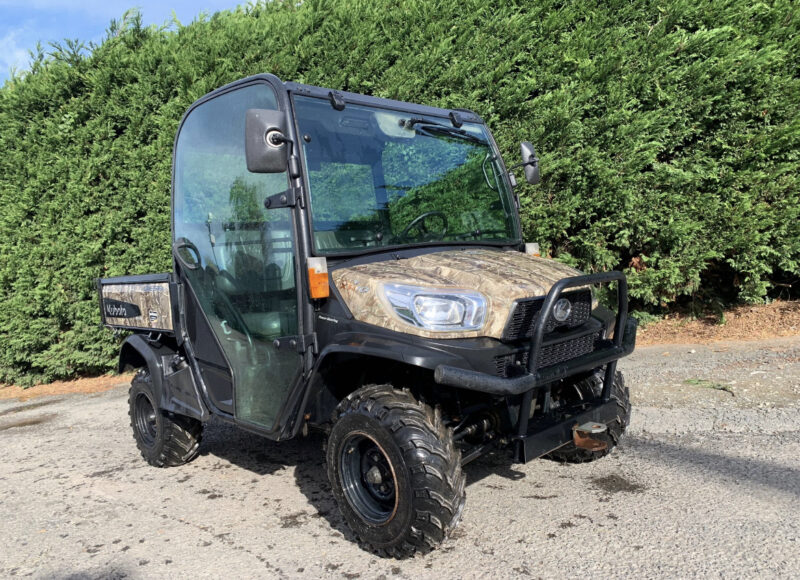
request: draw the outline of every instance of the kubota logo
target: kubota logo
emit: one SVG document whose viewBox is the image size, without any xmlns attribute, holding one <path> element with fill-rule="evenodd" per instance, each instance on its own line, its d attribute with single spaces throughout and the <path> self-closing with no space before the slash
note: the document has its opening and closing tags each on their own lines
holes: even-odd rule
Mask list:
<svg viewBox="0 0 800 580">
<path fill-rule="evenodd" d="M 137 305 L 116 300 L 110 299 L 104 299 L 104 309 L 106 316 L 114 318 L 129 318 L 139 316 L 141 315 L 141 311 Z"/>
</svg>

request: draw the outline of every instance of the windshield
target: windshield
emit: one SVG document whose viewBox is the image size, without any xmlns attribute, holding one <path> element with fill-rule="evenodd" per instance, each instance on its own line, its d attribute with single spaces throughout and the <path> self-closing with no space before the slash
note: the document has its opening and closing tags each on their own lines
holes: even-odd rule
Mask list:
<svg viewBox="0 0 800 580">
<path fill-rule="evenodd" d="M 318 254 L 351 253 L 383 247 L 425 244 L 479 242 L 516 242 L 519 238 L 512 199 L 495 150 L 491 146 L 484 125 L 466 122 L 458 129 L 446 118 L 420 116 L 405 112 L 351 104 L 341 111 L 335 110 L 328 100 L 295 95 L 295 107 L 310 189 L 310 203 L 315 249 Z"/>
</svg>

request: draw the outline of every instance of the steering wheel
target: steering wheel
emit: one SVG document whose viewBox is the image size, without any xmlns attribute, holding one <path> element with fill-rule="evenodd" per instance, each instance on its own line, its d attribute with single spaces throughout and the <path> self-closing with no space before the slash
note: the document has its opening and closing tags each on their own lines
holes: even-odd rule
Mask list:
<svg viewBox="0 0 800 580">
<path fill-rule="evenodd" d="M 426 240 L 439 240 L 443 239 L 447 232 L 448 224 L 446 215 L 440 211 L 430 211 L 419 215 L 410 222 L 397 237 L 402 238 L 407 238 L 410 231 L 418 226 L 419 231 Z M 442 225 L 441 231 L 431 231 L 426 227 L 425 223 L 427 219 L 434 216 L 440 218 Z"/>
</svg>

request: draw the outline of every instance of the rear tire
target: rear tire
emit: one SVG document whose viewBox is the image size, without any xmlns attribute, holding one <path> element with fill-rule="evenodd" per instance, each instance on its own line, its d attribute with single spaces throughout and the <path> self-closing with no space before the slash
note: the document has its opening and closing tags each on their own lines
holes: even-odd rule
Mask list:
<svg viewBox="0 0 800 580">
<path fill-rule="evenodd" d="M 593 434 L 592 438 L 603 441 L 607 444 L 607 449 L 600 451 L 592 451 L 580 448 L 571 442 L 545 456 L 549 459 L 562 462 L 575 463 L 581 463 L 590 462 L 609 454 L 622 438 L 629 423 L 631 410 L 629 390 L 626 386 L 621 372 L 617 371 L 611 389 L 611 400 L 617 403 L 617 416 L 613 421 L 607 424 L 607 429 L 604 433 Z M 602 375 L 595 374 L 573 385 L 574 393 L 572 403 L 599 397 L 602 392 Z"/>
<path fill-rule="evenodd" d="M 465 502 L 465 477 L 461 469 L 460 454 L 452 441 L 452 431 L 443 424 L 438 410 L 418 401 L 407 391 L 396 390 L 390 385 L 370 385 L 350 394 L 337 408 L 326 451 L 328 477 L 341 513 L 360 540 L 381 555 L 399 558 L 409 557 L 417 552 L 426 553 L 438 546 L 458 524 Z"/>
<path fill-rule="evenodd" d="M 135 440 L 143 458 L 151 465 L 157 467 L 168 467 L 182 465 L 192 460 L 198 455 L 200 442 L 202 437 L 202 422 L 192 418 L 163 412 L 159 407 L 149 370 L 141 368 L 132 380 L 129 392 L 129 414 Z"/>
</svg>

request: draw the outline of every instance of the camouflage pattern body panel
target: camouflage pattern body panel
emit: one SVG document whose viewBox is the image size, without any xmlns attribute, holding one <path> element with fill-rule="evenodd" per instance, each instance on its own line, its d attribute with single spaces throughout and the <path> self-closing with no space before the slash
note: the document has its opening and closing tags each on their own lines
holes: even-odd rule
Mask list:
<svg viewBox="0 0 800 580">
<path fill-rule="evenodd" d="M 338 269 L 332 272 L 333 281 L 353 315 L 358 320 L 392 330 L 429 338 L 466 338 L 483 336 L 501 339 L 513 303 L 516 299 L 544 296 L 557 281 L 566 277 L 581 275 L 580 271 L 550 259 L 539 258 L 518 252 L 482 249 L 438 252 L 407 259 L 385 261 Z M 476 290 L 484 294 L 488 301 L 486 323 L 480 331 L 434 332 L 411 325 L 397 316 L 383 294 L 381 287 L 385 283 L 406 284 L 452 291 L 457 289 Z"/>
<path fill-rule="evenodd" d="M 116 328 L 141 329 L 151 329 L 155 331 L 173 332 L 172 310 L 169 285 L 166 281 L 156 283 L 135 283 L 101 284 L 101 303 L 105 324 Z"/>
</svg>

